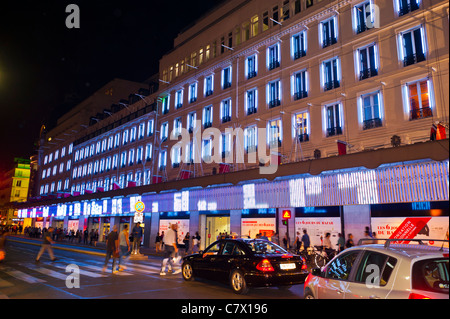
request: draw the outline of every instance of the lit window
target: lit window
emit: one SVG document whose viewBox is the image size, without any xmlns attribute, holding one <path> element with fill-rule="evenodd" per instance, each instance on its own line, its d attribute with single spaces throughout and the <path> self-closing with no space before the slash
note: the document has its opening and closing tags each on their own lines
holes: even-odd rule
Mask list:
<svg viewBox="0 0 450 319">
<path fill-rule="evenodd" d="M 320 26 L 319 39 L 323 48 L 325 48 L 333 44 L 337 43 L 337 19 L 334 15 L 333 17 L 321 22 L 319 25 Z"/>
</svg>

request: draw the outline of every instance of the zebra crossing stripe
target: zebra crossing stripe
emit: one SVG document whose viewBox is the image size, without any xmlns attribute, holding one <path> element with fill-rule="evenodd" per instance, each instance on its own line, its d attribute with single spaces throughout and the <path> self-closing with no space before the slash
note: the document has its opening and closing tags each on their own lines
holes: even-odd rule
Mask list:
<svg viewBox="0 0 450 319">
<path fill-rule="evenodd" d="M 89 277 L 96 278 L 106 277 L 106 275 L 94 273 L 94 272 L 87 271 L 83 269 L 80 269 L 80 275 L 84 275 Z M 54 264 L 56 265 L 51 265 L 53 266 L 60 269 L 66 269 L 66 266 L 65 266 L 61 264 Z"/>
<path fill-rule="evenodd" d="M 57 279 L 66 280 L 67 276 L 68 275 L 63 274 L 47 268 L 39 267 L 34 266 L 36 265 L 30 264 L 24 264 L 24 266 L 35 271 L 40 273 Z"/>
<path fill-rule="evenodd" d="M 3 272 L 15 278 L 26 282 L 32 284 L 37 283 L 41 283 L 46 282 L 45 280 L 38 278 L 32 276 L 17 270 L 14 270 L 10 268 L 0 268 Z"/>
</svg>

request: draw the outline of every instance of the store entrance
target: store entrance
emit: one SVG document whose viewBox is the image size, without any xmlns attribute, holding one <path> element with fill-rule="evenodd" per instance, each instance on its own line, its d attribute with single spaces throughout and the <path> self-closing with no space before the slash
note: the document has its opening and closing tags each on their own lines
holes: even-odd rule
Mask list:
<svg viewBox="0 0 450 319">
<path fill-rule="evenodd" d="M 205 244 L 205 248 L 218 239 L 220 235 L 224 236 L 226 235 L 230 235 L 230 216 L 207 216 L 206 219 L 205 231 L 206 239 Z"/>
</svg>

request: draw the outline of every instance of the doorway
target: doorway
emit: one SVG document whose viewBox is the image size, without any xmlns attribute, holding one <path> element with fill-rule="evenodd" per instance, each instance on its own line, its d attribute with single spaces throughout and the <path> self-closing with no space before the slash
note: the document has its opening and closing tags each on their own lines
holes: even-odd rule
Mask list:
<svg viewBox="0 0 450 319">
<path fill-rule="evenodd" d="M 226 234 L 230 235 L 230 216 L 206 216 L 205 233 L 205 248 L 218 239 L 219 234 Z"/>
</svg>

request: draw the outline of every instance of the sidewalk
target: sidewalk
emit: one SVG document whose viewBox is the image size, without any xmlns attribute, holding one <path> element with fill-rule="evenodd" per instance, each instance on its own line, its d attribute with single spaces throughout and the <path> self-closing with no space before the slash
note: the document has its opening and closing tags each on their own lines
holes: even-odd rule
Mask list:
<svg viewBox="0 0 450 319">
<path fill-rule="evenodd" d="M 106 246 L 106 242 L 97 242 L 96 246 L 91 246 L 76 242 L 70 242 L 66 240 L 61 241 L 57 241 L 52 247 L 56 249 L 71 251 L 101 256 L 105 256 Z M 40 246 L 42 242 L 42 238 L 31 238 L 27 236 L 23 235 L 8 235 L 7 241 L 22 243 L 27 244 Z M 146 256 L 158 257 L 162 257 L 164 255 L 161 253 L 157 253 L 155 249 L 140 247 L 140 253 Z"/>
</svg>

